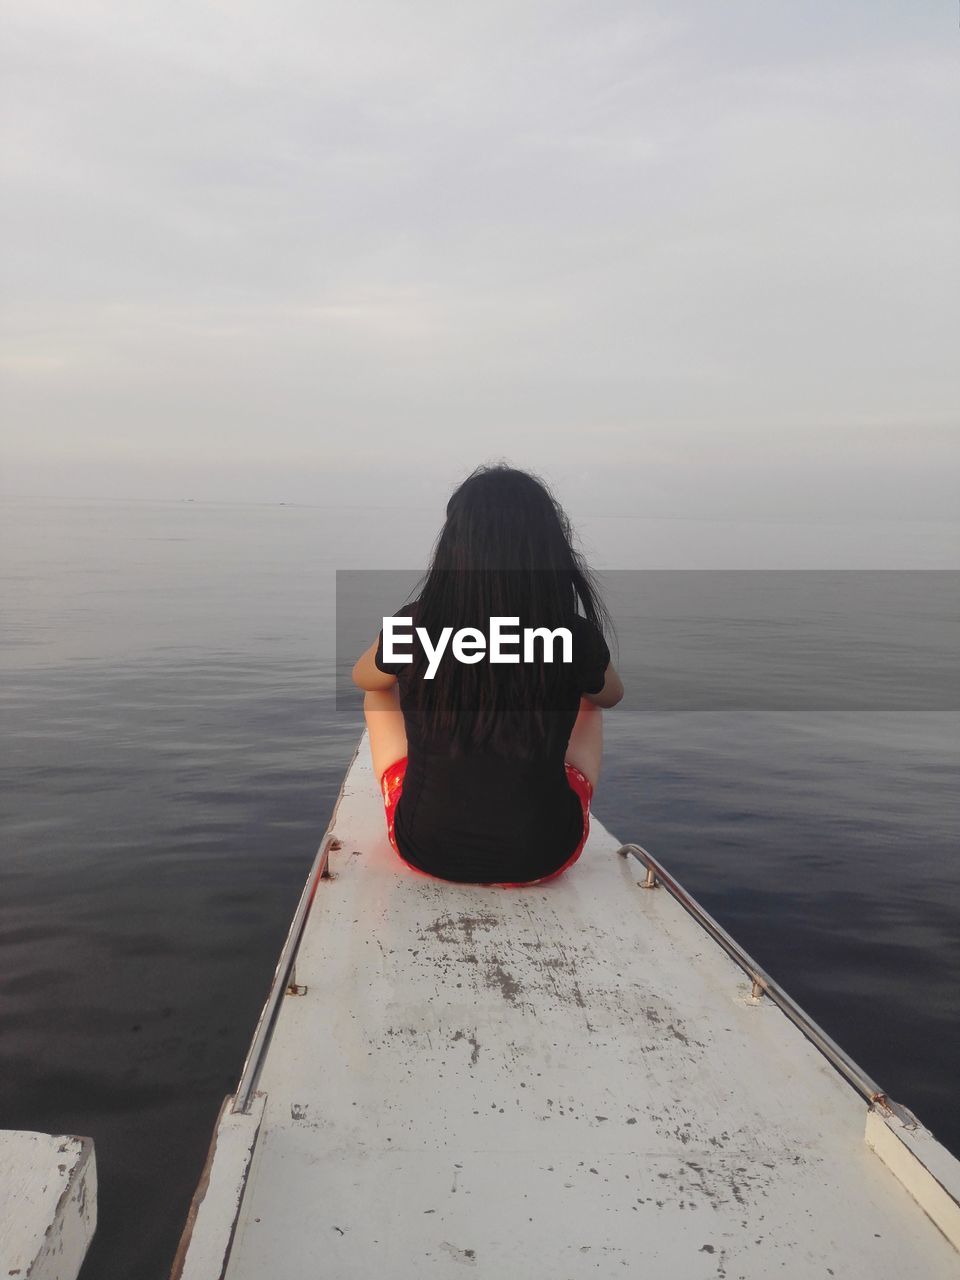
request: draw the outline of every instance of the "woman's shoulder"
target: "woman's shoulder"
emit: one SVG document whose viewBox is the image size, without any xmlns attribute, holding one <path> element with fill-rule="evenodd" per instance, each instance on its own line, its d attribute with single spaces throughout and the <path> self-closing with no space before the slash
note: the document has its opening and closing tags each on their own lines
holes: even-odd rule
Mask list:
<svg viewBox="0 0 960 1280">
<path fill-rule="evenodd" d="M 586 640 L 603 639 L 603 632 L 596 624 L 582 614 L 574 612 L 569 615 L 569 623 L 575 640 L 579 638 Z"/>
<path fill-rule="evenodd" d="M 603 686 L 605 673 L 611 657 L 609 648 L 603 633 L 599 626 L 583 615 L 577 613 L 571 616 L 571 625 L 574 668 L 581 692 L 593 693 Z"/>
</svg>

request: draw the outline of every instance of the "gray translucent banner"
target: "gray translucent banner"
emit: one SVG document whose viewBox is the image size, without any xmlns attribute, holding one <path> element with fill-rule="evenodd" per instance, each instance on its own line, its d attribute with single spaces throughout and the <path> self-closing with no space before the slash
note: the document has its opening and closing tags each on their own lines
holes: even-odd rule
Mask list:
<svg viewBox="0 0 960 1280">
<path fill-rule="evenodd" d="M 701 571 L 615 570 L 596 575 L 616 630 L 606 638 L 625 687 L 624 704 L 636 711 L 955 711 L 960 707 L 960 571 L 705 570 Z M 401 613 L 423 575 L 421 570 L 337 570 L 336 595 L 336 683 L 338 707 L 359 706 L 362 695 L 350 678 L 354 661 L 377 637 L 384 615 Z"/>
</svg>

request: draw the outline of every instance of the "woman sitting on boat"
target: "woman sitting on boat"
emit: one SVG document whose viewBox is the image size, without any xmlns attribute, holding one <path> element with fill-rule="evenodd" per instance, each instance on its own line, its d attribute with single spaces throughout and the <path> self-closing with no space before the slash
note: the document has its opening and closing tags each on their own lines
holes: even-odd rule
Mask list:
<svg viewBox="0 0 960 1280">
<path fill-rule="evenodd" d="M 514 887 L 551 880 L 579 859 L 589 832 L 590 803 L 601 770 L 602 710 L 620 701 L 624 692 L 603 633 L 610 620 L 591 573 L 574 546 L 570 521 L 545 484 L 528 473 L 500 464 L 477 468 L 452 494 L 429 568 L 413 600 L 388 617 L 386 653 L 384 631 L 354 665 L 353 680 L 362 690 L 373 763 L 385 804 L 389 840 L 400 858 L 416 871 L 445 880 Z M 399 656 L 395 640 L 403 631 L 406 650 Z M 487 648 L 490 637 L 506 642 Z"/>
</svg>

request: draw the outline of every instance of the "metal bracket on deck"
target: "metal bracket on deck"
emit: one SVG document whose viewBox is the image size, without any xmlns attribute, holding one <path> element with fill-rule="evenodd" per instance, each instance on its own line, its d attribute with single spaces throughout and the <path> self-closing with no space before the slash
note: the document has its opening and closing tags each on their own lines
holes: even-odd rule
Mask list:
<svg viewBox="0 0 960 1280">
<path fill-rule="evenodd" d="M 308 989 L 306 985 L 297 985 L 295 975 L 295 968 L 293 968 L 290 973 L 285 992 L 286 995 L 300 996 L 305 995 Z"/>
<path fill-rule="evenodd" d="M 330 870 L 329 861 L 329 856 L 324 856 L 323 863 L 320 873 L 320 878 L 329 879 L 335 878 L 333 874 Z M 342 841 L 338 838 L 331 838 L 327 843 L 327 854 L 332 851 L 337 851 L 343 848 Z"/>
</svg>

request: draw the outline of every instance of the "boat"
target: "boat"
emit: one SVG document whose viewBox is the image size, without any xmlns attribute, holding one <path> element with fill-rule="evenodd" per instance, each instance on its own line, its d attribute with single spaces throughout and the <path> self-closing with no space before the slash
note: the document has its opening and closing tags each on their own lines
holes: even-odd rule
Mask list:
<svg viewBox="0 0 960 1280">
<path fill-rule="evenodd" d="M 381 797 L 362 735 L 299 901 L 235 1092 L 224 1100 L 173 1265 L 171 1280 L 370 1280 L 474 1275 L 512 1280 L 575 1280 L 642 1273 L 681 1280 L 840 1277 L 844 1280 L 955 1280 L 960 1273 L 960 1164 L 910 1110 L 888 1097 L 641 845 L 620 843 L 593 814 L 589 839 L 578 863 L 553 882 L 516 889 L 443 882 L 403 865 L 387 843 Z"/>
<path fill-rule="evenodd" d="M 36 1280 L 76 1280 L 95 1231 L 97 1180 L 94 1144 L 90 1137 L 4 1129 L 0 1133 L 0 1276 Z"/>
</svg>

